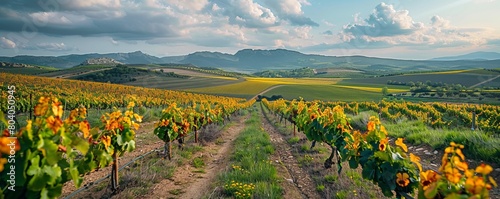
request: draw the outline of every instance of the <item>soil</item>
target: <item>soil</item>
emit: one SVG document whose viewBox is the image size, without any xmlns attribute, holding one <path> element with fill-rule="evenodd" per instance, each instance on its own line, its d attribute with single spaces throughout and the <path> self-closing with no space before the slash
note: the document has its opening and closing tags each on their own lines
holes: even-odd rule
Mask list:
<svg viewBox="0 0 500 199">
<path fill-rule="evenodd" d="M 221 134 L 220 139 L 216 142 L 223 144 L 209 143 L 203 147 L 203 151 L 196 154 L 192 157 L 199 157 L 203 159 L 206 164 L 203 174 L 198 172 L 200 169 L 195 168 L 189 164 L 187 164 L 177 168 L 173 177 L 169 179 L 165 179 L 153 186 L 148 195 L 143 198 L 171 198 L 194 199 L 204 198 L 202 196 L 209 196 L 216 190 L 213 190 L 213 184 L 217 179 L 217 175 L 229 165 L 229 160 L 230 154 L 233 148 L 233 143 L 235 139 L 245 127 L 245 122 L 244 121 L 248 119 L 248 116 L 238 118 L 235 122 L 236 125 L 231 126 Z"/>
<path fill-rule="evenodd" d="M 275 147 L 275 153 L 271 157 L 273 164 L 277 169 L 279 174 L 284 180 L 281 184 L 284 190 L 283 198 L 321 198 L 319 194 L 316 191 L 316 187 L 314 182 L 308 172 L 300 167 L 296 158 L 292 153 L 292 149 L 287 142 L 285 137 L 276 130 L 274 126 L 269 123 L 262 114 L 262 125 L 265 130 L 270 134 L 271 141 Z"/>
</svg>

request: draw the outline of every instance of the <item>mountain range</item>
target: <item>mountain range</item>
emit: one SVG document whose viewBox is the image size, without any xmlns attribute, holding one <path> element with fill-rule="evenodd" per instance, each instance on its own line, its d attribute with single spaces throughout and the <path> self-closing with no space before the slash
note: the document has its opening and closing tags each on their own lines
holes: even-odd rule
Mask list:
<svg viewBox="0 0 500 199">
<path fill-rule="evenodd" d="M 500 59 L 500 53 L 495 52 L 491 52 L 477 51 L 479 52 L 475 52 L 457 56 L 440 57 L 431 59 L 432 60 L 440 60 L 444 61 L 455 60 L 493 60 Z"/>
<path fill-rule="evenodd" d="M 393 59 L 359 56 L 330 56 L 311 54 L 304 54 L 300 52 L 283 49 L 268 50 L 250 49 L 244 49 L 232 54 L 203 51 L 181 56 L 158 57 L 149 55 L 139 51 L 124 53 L 91 54 L 55 56 L 35 56 L 21 55 L 13 57 L 0 57 L 0 62 L 20 63 L 45 66 L 52 66 L 58 68 L 69 68 L 77 65 L 89 59 L 106 57 L 125 64 L 162 64 L 166 63 L 187 64 L 191 64 L 201 67 L 214 67 L 232 71 L 245 72 L 255 72 L 264 70 L 283 69 L 293 69 L 305 67 L 318 68 L 349 68 L 368 71 L 397 72 L 427 70 L 444 70 L 478 68 L 500 68 L 500 53 L 480 52 L 464 55 L 452 57 L 443 57 L 430 60 L 407 60 Z"/>
</svg>

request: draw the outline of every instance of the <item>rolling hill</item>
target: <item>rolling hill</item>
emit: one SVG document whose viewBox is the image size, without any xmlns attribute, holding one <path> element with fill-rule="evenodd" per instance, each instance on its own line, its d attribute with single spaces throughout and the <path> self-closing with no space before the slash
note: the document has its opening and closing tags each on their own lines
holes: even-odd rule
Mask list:
<svg viewBox="0 0 500 199">
<path fill-rule="evenodd" d="M 457 56 L 441 57 L 435 58 L 430 60 L 439 60 L 443 61 L 456 60 L 496 60 L 500 59 L 500 53 L 494 52 L 488 52 L 478 51 L 480 52 L 475 52 L 467 54 Z"/>
<path fill-rule="evenodd" d="M 311 54 L 305 54 L 300 52 L 283 49 L 267 50 L 244 49 L 232 54 L 205 51 L 192 53 L 184 56 L 160 57 L 151 56 L 140 51 L 125 53 L 91 54 L 77 55 L 53 56 L 31 56 L 23 55 L 12 57 L 0 57 L 0 61 L 30 64 L 52 66 L 58 68 L 68 68 L 79 64 L 90 58 L 108 57 L 124 64 L 159 64 L 164 63 L 191 64 L 200 67 L 209 67 L 220 68 L 226 70 L 250 73 L 266 70 L 281 69 L 296 69 L 306 67 L 317 68 L 348 68 L 371 71 L 377 74 L 388 74 L 415 71 L 450 70 L 478 68 L 497 68 L 500 64 L 500 60 L 452 60 L 448 61 L 434 60 L 405 60 L 381 58 L 361 56 L 330 56 Z"/>
</svg>

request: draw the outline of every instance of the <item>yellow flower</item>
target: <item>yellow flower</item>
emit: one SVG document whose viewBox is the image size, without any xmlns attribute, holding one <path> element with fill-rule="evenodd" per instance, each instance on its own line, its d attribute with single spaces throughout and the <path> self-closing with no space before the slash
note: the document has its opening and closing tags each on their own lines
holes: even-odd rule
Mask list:
<svg viewBox="0 0 500 199">
<path fill-rule="evenodd" d="M 48 109 L 48 105 L 46 104 L 37 104 L 34 108 L 34 115 L 37 116 L 41 116 L 45 114 Z"/>
<path fill-rule="evenodd" d="M 129 102 L 128 107 L 127 105 L 127 109 L 133 108 L 135 105 L 135 103 L 133 102 Z"/>
<path fill-rule="evenodd" d="M 133 111 L 128 110 L 126 111 L 125 112 L 125 116 L 128 117 L 132 117 L 134 115 Z"/>
<path fill-rule="evenodd" d="M 111 137 L 109 136 L 103 136 L 102 139 L 102 141 L 104 145 L 106 148 L 107 150 L 108 148 L 111 144 Z"/>
<path fill-rule="evenodd" d="M 489 181 L 493 186 L 497 187 L 498 186 L 496 182 L 493 178 L 494 177 L 489 176 Z"/>
<path fill-rule="evenodd" d="M 414 163 L 418 166 L 420 172 L 421 170 L 422 172 L 422 167 L 420 163 L 420 157 L 415 155 L 412 153 L 410 153 L 410 161 Z"/>
<path fill-rule="evenodd" d="M 133 115 L 136 121 L 138 122 L 142 122 L 142 118 L 144 117 L 137 115 L 139 114 L 135 114 Z"/>
<path fill-rule="evenodd" d="M 396 181 L 399 186 L 404 187 L 408 186 L 409 182 L 410 183 L 409 179 L 409 175 L 406 173 L 397 173 L 397 176 L 396 174 L 397 179 Z"/>
<path fill-rule="evenodd" d="M 57 133 L 59 129 L 63 124 L 62 120 L 58 117 L 54 118 L 53 116 L 49 116 L 46 120 L 48 127 L 53 130 L 54 134 Z"/>
<path fill-rule="evenodd" d="M 462 152 L 461 149 L 457 149 L 459 148 L 455 149 L 455 153 L 463 160 L 465 160 L 465 157 Z"/>
<path fill-rule="evenodd" d="M 449 181 L 456 184 L 457 183 L 459 182 L 462 176 L 458 169 L 456 168 L 451 167 L 451 164 L 449 167 L 445 168 L 445 173 L 446 177 L 448 180 Z"/>
<path fill-rule="evenodd" d="M 375 122 L 373 121 L 369 121 L 367 125 L 367 129 L 369 132 L 375 130 Z"/>
<path fill-rule="evenodd" d="M 440 179 L 440 175 L 435 172 L 431 170 L 428 170 L 424 172 L 420 172 L 420 181 L 423 188 L 423 190 L 427 190 L 430 186 L 432 183 L 436 182 Z"/>
<path fill-rule="evenodd" d="M 489 165 L 482 163 L 482 164 L 477 167 L 476 167 L 475 171 L 476 173 L 480 173 L 484 175 L 486 175 L 490 173 L 492 170 L 493 172 L 493 168 Z"/>
<path fill-rule="evenodd" d="M 80 121 L 79 128 L 82 132 L 85 139 L 86 138 L 90 135 L 89 129 L 90 131 L 90 126 L 88 122 L 86 121 L 82 121 L 81 123 Z"/>
<path fill-rule="evenodd" d="M 460 160 L 456 155 L 455 157 L 454 155 L 453 160 L 455 167 L 456 167 L 460 170 L 462 171 L 466 171 L 468 168 L 468 166 L 466 162 L 464 161 L 465 162 L 460 161 Z"/>
<path fill-rule="evenodd" d="M 4 163 L 5 165 L 7 163 L 7 159 L 5 158 L 0 158 L 0 171 L 1 173 L 4 169 Z"/>
<path fill-rule="evenodd" d="M 468 192 L 474 195 L 476 194 L 480 194 L 486 186 L 487 185 L 484 181 L 482 177 L 479 177 L 475 176 L 472 178 L 468 178 L 465 183 L 465 187 Z"/>
<path fill-rule="evenodd" d="M 380 139 L 379 146 L 379 150 L 381 151 L 385 151 L 386 147 L 387 149 L 388 138 L 386 138 L 381 140 Z"/>
<path fill-rule="evenodd" d="M 395 142 L 396 145 L 402 148 L 404 152 L 408 152 L 408 150 L 407 145 L 403 143 L 403 138 L 398 138 Z"/>
</svg>

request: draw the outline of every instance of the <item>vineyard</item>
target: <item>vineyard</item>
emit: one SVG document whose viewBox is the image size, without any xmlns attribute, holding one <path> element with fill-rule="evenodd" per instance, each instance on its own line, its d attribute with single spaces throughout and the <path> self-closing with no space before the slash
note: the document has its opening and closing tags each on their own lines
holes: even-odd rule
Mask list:
<svg viewBox="0 0 500 199">
<path fill-rule="evenodd" d="M 192 185 L 184 185 L 186 196 L 182 194 L 177 183 L 161 181 L 156 184 L 160 191 L 151 189 L 155 194 L 165 196 L 162 189 L 173 195 L 181 194 L 180 198 L 191 196 L 201 185 L 202 194 L 234 198 L 315 198 L 334 197 L 325 193 L 325 186 L 332 184 L 343 184 L 345 174 L 352 179 L 358 176 L 371 185 L 362 185 L 371 191 L 374 186 L 378 194 L 367 194 L 371 197 L 422 198 L 491 198 L 499 196 L 493 190 L 497 185 L 493 174 L 498 171 L 488 164 L 482 163 L 475 165 L 467 157 L 476 156 L 470 152 L 475 143 L 464 140 L 446 143 L 437 169 L 428 169 L 425 159 L 411 152 L 405 138 L 393 137 L 384 124 L 406 121 L 419 121 L 433 129 L 479 130 L 492 139 L 497 139 L 500 134 L 500 107 L 491 105 L 432 103 L 414 103 L 401 101 L 359 102 L 284 100 L 269 101 L 264 98 L 261 103 L 251 100 L 175 91 L 110 84 L 0 73 L 1 84 L 0 113 L 2 134 L 0 138 L 0 178 L 10 180 L 0 181 L 0 198 L 57 198 L 68 195 L 64 189 L 69 184 L 75 188 L 86 187 L 83 182 L 90 175 L 109 171 L 111 193 L 116 197 L 129 187 L 123 185 L 121 178 L 128 178 L 134 171 L 122 172 L 123 156 L 133 160 L 125 164 L 137 165 L 134 161 L 152 161 L 155 157 L 143 158 L 155 151 L 140 152 L 138 157 L 129 157 L 130 153 L 137 151 L 138 131 L 143 131 L 154 140 L 143 144 L 162 143 L 156 161 L 179 164 L 177 170 L 186 166 L 176 156 L 186 156 L 197 172 L 207 172 L 205 179 L 196 179 Z M 210 125 L 224 125 L 228 123 L 236 127 L 221 131 L 239 130 L 230 133 L 231 137 L 217 137 L 210 140 L 222 146 L 215 154 L 229 157 L 212 157 L 214 152 L 201 150 L 200 136 L 206 136 Z M 151 128 L 143 128 L 144 116 L 139 113 L 139 108 L 162 110 L 158 117 L 151 118 Z M 267 87 L 276 84 L 266 77 L 229 86 L 239 91 L 255 93 L 246 89 L 254 82 L 265 82 Z M 284 137 L 271 132 L 280 127 L 281 122 L 288 123 L 294 126 L 283 131 L 292 131 L 287 144 L 279 141 Z M 97 109 L 112 110 L 101 115 L 98 124 L 90 125 L 88 111 Z M 33 114 L 19 130 L 15 126 L 17 114 Z M 358 197 L 356 190 L 348 194 L 337 188 L 334 198 Z M 368 112 L 376 114 L 366 118 L 366 123 L 354 123 L 353 118 Z M 321 160 L 322 172 L 310 171 L 306 168 Z M 197 146 L 203 155 L 192 157 L 185 152 Z M 299 80 L 313 84 L 327 84 L 331 82 L 315 79 Z M 220 165 L 203 168 L 207 160 L 221 161 Z M 174 169 L 170 177 L 164 177 L 173 181 L 183 174 Z M 305 155 L 291 150 L 300 142 Z M 324 154 L 315 160 L 309 152 L 313 150 Z M 489 150 L 494 157 L 500 157 L 500 151 L 493 148 Z M 298 80 L 286 79 L 281 84 L 295 84 Z M 331 184 L 317 183 L 318 178 L 324 179 Z M 279 119 L 278 123 L 272 123 L 269 117 Z M 207 186 L 216 180 L 214 187 Z M 173 147 L 175 142 L 179 143 L 178 147 Z M 132 197 L 143 197 L 139 194 Z"/>
<path fill-rule="evenodd" d="M 419 198 L 489 198 L 489 192 L 496 183 L 494 179 L 487 175 L 494 171 L 492 167 L 483 163 L 474 169 L 469 167 L 466 159 L 462 151 L 465 146 L 451 142 L 450 146 L 446 148 L 438 171 L 430 170 L 423 170 L 420 157 L 408 152 L 408 147 L 404 142 L 404 138 L 398 138 L 391 146 L 387 131 L 378 118 L 372 116 L 367 124 L 367 132 L 362 132 L 352 129 L 342 107 L 338 105 L 330 106 L 331 104 L 319 102 L 290 101 L 280 100 L 271 103 L 264 99 L 263 104 L 273 112 L 296 125 L 297 129 L 303 132 L 309 140 L 313 141 L 311 148 L 318 142 L 324 143 L 331 147 L 331 155 L 324 162 L 325 168 L 331 168 L 337 157 L 337 168 L 339 175 L 343 169 L 342 162 L 348 162 L 350 168 L 355 169 L 361 166 L 363 178 L 371 181 L 381 189 L 384 195 L 388 197 L 409 198 L 417 192 Z"/>
<path fill-rule="evenodd" d="M 125 86 L 43 78 L 27 76 L 2 74 L 1 80 L 9 80 L 9 86 L 3 81 L 2 91 L 10 90 L 2 93 L 2 123 L 4 127 L 1 139 L 1 177 L 12 181 L 1 181 L 3 198 L 56 198 L 61 194 L 62 184 L 72 180 L 76 187 L 81 186 L 84 174 L 112 165 L 112 182 L 114 191 L 118 191 L 118 157 L 135 149 L 135 130 L 139 129 L 142 118 L 133 109 L 136 105 L 148 107 L 157 106 L 165 106 L 161 118 L 157 123 L 154 132 L 165 143 L 166 155 L 171 158 L 170 150 L 172 141 L 181 139 L 192 132 L 197 136 L 197 130 L 206 125 L 213 123 L 220 123 L 238 110 L 249 106 L 254 102 L 239 99 L 161 90 L 147 89 Z M 86 117 L 88 108 L 108 108 L 111 107 L 126 107 L 127 111 L 118 110 L 101 115 L 102 124 L 94 127 L 90 126 Z M 13 133 L 15 113 L 33 111 L 35 119 L 28 121 L 26 126 Z M 63 117 L 63 109 L 73 109 L 68 117 Z M 17 109 L 12 113 L 13 100 Z M 3 112 L 10 114 L 5 118 Z M 34 104 L 30 99 L 36 99 Z"/>
</svg>

